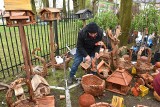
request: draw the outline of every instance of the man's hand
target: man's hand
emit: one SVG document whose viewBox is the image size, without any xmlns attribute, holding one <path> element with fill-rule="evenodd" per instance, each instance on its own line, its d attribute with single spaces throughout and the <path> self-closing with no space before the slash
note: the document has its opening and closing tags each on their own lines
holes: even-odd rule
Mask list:
<svg viewBox="0 0 160 107">
<path fill-rule="evenodd" d="M 95 55 L 96 58 L 98 59 L 100 57 L 99 53 L 96 52 Z"/>
<path fill-rule="evenodd" d="M 91 60 L 91 58 L 88 54 L 85 58 L 86 61 L 90 62 Z"/>
</svg>

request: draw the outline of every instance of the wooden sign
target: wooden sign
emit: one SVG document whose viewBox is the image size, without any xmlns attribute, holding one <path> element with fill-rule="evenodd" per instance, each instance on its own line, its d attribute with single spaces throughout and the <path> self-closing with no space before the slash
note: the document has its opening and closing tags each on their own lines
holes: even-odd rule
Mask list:
<svg viewBox="0 0 160 107">
<path fill-rule="evenodd" d="M 32 10 L 31 4 L 30 0 L 4 0 L 4 4 L 6 12 L 8 10 Z"/>
</svg>

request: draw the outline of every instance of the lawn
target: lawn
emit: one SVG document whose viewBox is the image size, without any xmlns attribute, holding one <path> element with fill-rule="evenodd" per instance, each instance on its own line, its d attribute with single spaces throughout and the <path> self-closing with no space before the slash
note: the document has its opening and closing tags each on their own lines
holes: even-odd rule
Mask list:
<svg viewBox="0 0 160 107">
<path fill-rule="evenodd" d="M 150 90 L 148 95 L 147 95 L 143 97 L 135 97 L 131 94 L 130 90 L 126 96 L 115 93 L 105 90 L 103 96 L 96 97 L 95 96 L 96 102 L 106 102 L 111 103 L 113 95 L 122 97 L 124 100 L 124 107 L 132 107 L 138 105 L 136 104 L 141 104 L 145 105 L 149 107 L 159 107 L 159 102 L 154 99 L 153 94 L 153 90 Z M 62 70 L 56 70 L 56 71 L 54 74 L 51 70 L 51 68 L 47 71 L 49 71 L 49 76 L 46 77 L 46 79 L 50 85 L 63 87 L 65 86 L 64 77 L 64 71 Z M 74 88 L 70 89 L 71 101 L 72 107 L 78 107 L 78 99 L 80 95 L 84 93 L 83 89 L 81 85 L 78 86 Z M 56 103 L 56 107 L 66 107 L 66 99 L 60 100 L 60 95 L 65 95 L 65 91 L 58 90 L 54 89 L 52 89 L 50 95 L 54 95 L 55 97 Z M 1 102 L 0 104 L 0 107 L 7 107 L 5 99 L 5 95 L 6 91 L 0 91 L 0 101 L 3 101 L 3 106 Z M 83 70 L 79 67 L 77 74 L 77 77 L 80 77 L 85 74 Z M 135 79 L 133 79 L 131 85 L 133 86 Z M 69 74 L 69 70 L 67 68 L 67 75 Z M 70 65 L 71 67 L 72 62 L 71 60 Z M 24 77 L 24 75 L 21 76 Z"/>
<path fill-rule="evenodd" d="M 3 78 L 5 74 L 6 77 L 12 75 L 13 75 L 20 71 L 19 68 L 23 63 L 23 59 L 20 41 L 19 36 L 18 28 L 16 27 L 12 27 L 0 26 L 0 44 L 1 42 L 0 49 L 0 66 L 1 64 L 0 73 L 0 78 Z M 48 61 L 50 60 L 49 56 L 50 52 L 49 37 L 49 25 L 45 24 L 41 22 L 42 23 L 40 23 L 33 25 L 25 26 L 24 28 L 28 43 L 28 47 L 30 51 L 30 55 L 32 51 L 32 50 L 38 47 L 41 48 L 41 51 L 36 53 L 38 55 L 43 57 Z M 76 42 L 78 29 L 76 23 L 77 20 L 72 20 L 74 19 L 67 21 L 62 21 L 58 22 L 57 30 L 58 36 L 58 43 L 59 47 L 58 47 L 60 55 L 66 52 L 67 51 L 66 46 L 66 44 L 72 48 L 74 47 Z M 31 57 L 33 64 L 38 64 L 40 63 L 36 61 L 32 55 L 31 56 Z"/>
</svg>

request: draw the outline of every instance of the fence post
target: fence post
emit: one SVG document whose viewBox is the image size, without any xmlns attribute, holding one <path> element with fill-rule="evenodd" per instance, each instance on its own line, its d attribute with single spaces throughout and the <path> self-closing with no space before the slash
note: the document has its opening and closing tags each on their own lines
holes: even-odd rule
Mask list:
<svg viewBox="0 0 160 107">
<path fill-rule="evenodd" d="M 59 48 L 58 37 L 58 33 L 57 24 L 57 20 L 54 20 L 54 27 L 55 37 L 55 41 L 57 45 L 56 54 L 57 55 L 59 55 Z"/>
</svg>

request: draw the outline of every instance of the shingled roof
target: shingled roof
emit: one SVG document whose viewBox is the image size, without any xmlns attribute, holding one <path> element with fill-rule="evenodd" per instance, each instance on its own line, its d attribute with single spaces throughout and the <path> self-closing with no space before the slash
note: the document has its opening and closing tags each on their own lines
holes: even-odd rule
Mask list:
<svg viewBox="0 0 160 107">
<path fill-rule="evenodd" d="M 132 80 L 132 76 L 124 69 L 120 70 L 119 68 L 117 69 L 115 70 L 117 71 L 115 71 L 108 77 L 106 81 L 109 82 L 117 84 L 124 86 L 128 86 L 131 80 Z"/>
</svg>

